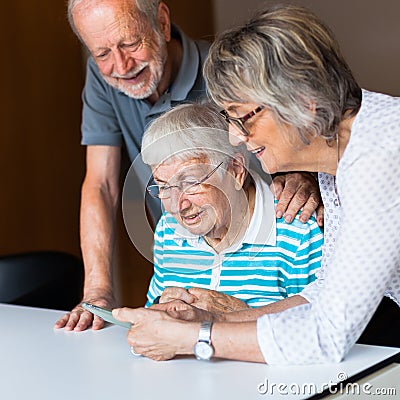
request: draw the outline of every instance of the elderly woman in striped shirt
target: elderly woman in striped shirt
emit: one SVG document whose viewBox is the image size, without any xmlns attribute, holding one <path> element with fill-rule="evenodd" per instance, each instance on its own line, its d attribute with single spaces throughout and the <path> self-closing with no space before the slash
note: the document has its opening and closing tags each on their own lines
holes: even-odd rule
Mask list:
<svg viewBox="0 0 400 400">
<path fill-rule="evenodd" d="M 307 284 L 313 281 L 321 259 L 322 233 L 313 217 L 306 223 L 299 222 L 298 216 L 291 225 L 275 217 L 274 198 L 266 182 L 254 171 L 247 172 L 248 153 L 245 149 L 232 146 L 226 139 L 227 126 L 213 105 L 180 105 L 153 122 L 147 130 L 143 139 L 142 148 L 142 160 L 152 167 L 154 181 L 147 189 L 151 196 L 161 198 L 165 211 L 155 230 L 154 253 L 154 274 L 149 287 L 147 307 L 160 297 L 161 304 L 178 298 L 199 308 L 214 312 L 236 311 L 252 307 L 263 306 L 299 293 Z"/>
</svg>

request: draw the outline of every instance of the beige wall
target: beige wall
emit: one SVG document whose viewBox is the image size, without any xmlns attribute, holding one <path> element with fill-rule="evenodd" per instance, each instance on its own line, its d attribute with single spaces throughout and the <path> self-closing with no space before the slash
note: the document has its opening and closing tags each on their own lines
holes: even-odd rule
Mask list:
<svg viewBox="0 0 400 400">
<path fill-rule="evenodd" d="M 309 7 L 327 23 L 334 32 L 341 46 L 343 52 L 361 86 L 367 89 L 380 91 L 394 95 L 400 96 L 400 0 L 291 0 L 291 4 L 299 4 Z M 266 0 L 214 0 L 215 27 L 218 32 L 246 19 L 253 11 L 265 4 L 274 4 L 278 1 Z"/>
</svg>

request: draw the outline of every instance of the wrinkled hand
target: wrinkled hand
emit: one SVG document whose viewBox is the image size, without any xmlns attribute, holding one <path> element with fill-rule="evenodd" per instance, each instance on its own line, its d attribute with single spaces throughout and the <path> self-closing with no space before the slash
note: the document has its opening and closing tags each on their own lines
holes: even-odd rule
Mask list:
<svg viewBox="0 0 400 400">
<path fill-rule="evenodd" d="M 174 300 L 169 302 L 160 304 L 156 304 L 150 307 L 153 310 L 165 311 L 169 315 L 174 318 L 186 321 L 199 322 L 208 320 L 209 321 L 216 319 L 216 315 L 214 315 L 207 311 L 196 307 L 185 302 L 181 300 Z"/>
<path fill-rule="evenodd" d="M 166 288 L 165 288 L 160 298 L 159 302 L 160 304 L 170 302 L 174 300 L 181 300 L 186 303 L 188 304 L 192 304 L 196 299 L 197 298 L 186 289 L 179 287 L 168 287 Z"/>
<path fill-rule="evenodd" d="M 316 211 L 317 217 L 317 222 L 319 226 L 323 226 L 324 220 L 324 210 L 319 189 L 318 183 L 314 177 L 309 173 L 289 173 L 275 177 L 270 187 L 275 196 L 279 201 L 276 208 L 276 214 L 278 218 L 284 217 L 285 221 L 289 223 L 292 221 L 301 208 L 303 208 L 300 217 L 301 222 L 307 222 L 314 211 Z"/>
<path fill-rule="evenodd" d="M 97 316 L 95 316 L 91 313 L 83 308 L 80 302 L 72 311 L 65 314 L 58 320 L 54 326 L 57 329 L 63 328 L 67 331 L 77 331 L 77 332 L 85 330 L 91 326 L 93 330 L 98 330 L 104 327 L 104 320 Z M 86 302 L 109 309 L 115 308 L 116 304 L 115 299 L 111 293 L 100 291 L 94 291 L 89 293 L 83 298 L 82 302 Z"/>
<path fill-rule="evenodd" d="M 247 304 L 240 300 L 234 297 L 221 292 L 193 287 L 188 289 L 189 294 L 193 295 L 195 299 L 191 304 L 196 307 L 204 310 L 208 311 L 213 314 L 244 310 L 250 308 Z"/>
<path fill-rule="evenodd" d="M 208 311 L 214 315 L 217 315 L 221 313 L 244 310 L 249 308 L 247 304 L 240 300 L 232 296 L 217 291 L 193 287 L 193 288 L 186 289 L 178 287 L 167 287 L 164 291 L 160 299 L 160 304 L 164 304 L 175 300 L 179 300 L 185 303 L 196 307 L 197 308 Z"/>
<path fill-rule="evenodd" d="M 173 318 L 165 312 L 152 309 L 137 308 L 139 309 L 122 308 L 113 310 L 113 316 L 118 320 L 131 323 L 132 325 L 127 334 L 127 341 L 129 345 L 133 347 L 134 351 L 139 354 L 158 361 L 171 359 L 178 354 L 191 354 L 193 347 L 196 342 L 199 328 L 198 323 L 190 323 L 177 320 Z"/>
</svg>

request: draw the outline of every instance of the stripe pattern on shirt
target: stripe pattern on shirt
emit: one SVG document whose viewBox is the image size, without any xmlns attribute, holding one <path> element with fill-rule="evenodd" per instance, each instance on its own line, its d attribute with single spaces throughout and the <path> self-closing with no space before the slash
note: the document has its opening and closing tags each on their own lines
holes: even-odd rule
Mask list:
<svg viewBox="0 0 400 400">
<path fill-rule="evenodd" d="M 154 251 L 154 273 L 149 286 L 147 306 L 151 305 L 156 297 L 161 295 L 165 288 L 174 286 L 183 288 L 196 287 L 217 290 L 246 302 L 249 306 L 254 307 L 262 306 L 298 293 L 308 284 L 315 280 L 315 274 L 320 265 L 322 253 L 323 235 L 314 218 L 307 223 L 300 222 L 297 215 L 292 224 L 286 224 L 282 218 L 276 220 L 276 242 L 274 246 L 262 244 L 243 243 L 236 251 L 219 254 L 206 244 L 203 238 L 199 237 L 198 246 L 194 246 L 186 240 L 176 241 L 175 229 L 178 225 L 177 221 L 168 213 L 164 213 L 157 226 L 155 234 Z M 211 277 L 217 272 L 220 278 L 216 280 Z"/>
</svg>

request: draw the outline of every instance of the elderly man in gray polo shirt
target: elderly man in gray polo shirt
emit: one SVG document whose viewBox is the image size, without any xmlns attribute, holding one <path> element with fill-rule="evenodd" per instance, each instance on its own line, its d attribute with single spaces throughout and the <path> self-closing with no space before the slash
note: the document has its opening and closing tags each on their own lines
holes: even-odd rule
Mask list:
<svg viewBox="0 0 400 400">
<path fill-rule="evenodd" d="M 150 121 L 179 103 L 195 101 L 205 96 L 205 85 L 202 75 L 202 66 L 209 47 L 208 43 L 201 41 L 193 41 L 171 23 L 168 6 L 160 0 L 69 0 L 68 13 L 71 27 L 90 53 L 83 99 L 82 144 L 87 146 L 87 169 L 82 189 L 81 212 L 81 245 L 85 268 L 85 282 L 83 300 L 108 308 L 116 306 L 112 285 L 112 262 L 115 237 L 115 221 L 120 192 L 119 179 L 121 164 L 121 149 L 125 149 L 132 162 L 140 152 L 140 143 L 145 128 Z M 284 185 L 277 213 L 283 213 L 288 205 L 285 218 L 289 221 L 303 205 L 303 217 L 306 221 L 317 206 L 319 199 L 318 189 L 311 177 L 297 175 L 290 177 L 279 177 L 274 182 L 280 193 Z M 93 324 L 93 329 L 100 329 L 104 322 L 78 306 L 58 320 L 55 327 L 81 331 Z M 149 212 L 155 223 L 161 213 L 158 203 L 148 204 Z M 138 178 L 148 176 L 147 166 L 140 162 L 135 165 Z M 141 181 L 143 191 L 147 182 Z M 304 197 L 309 198 L 304 206 Z"/>
</svg>

